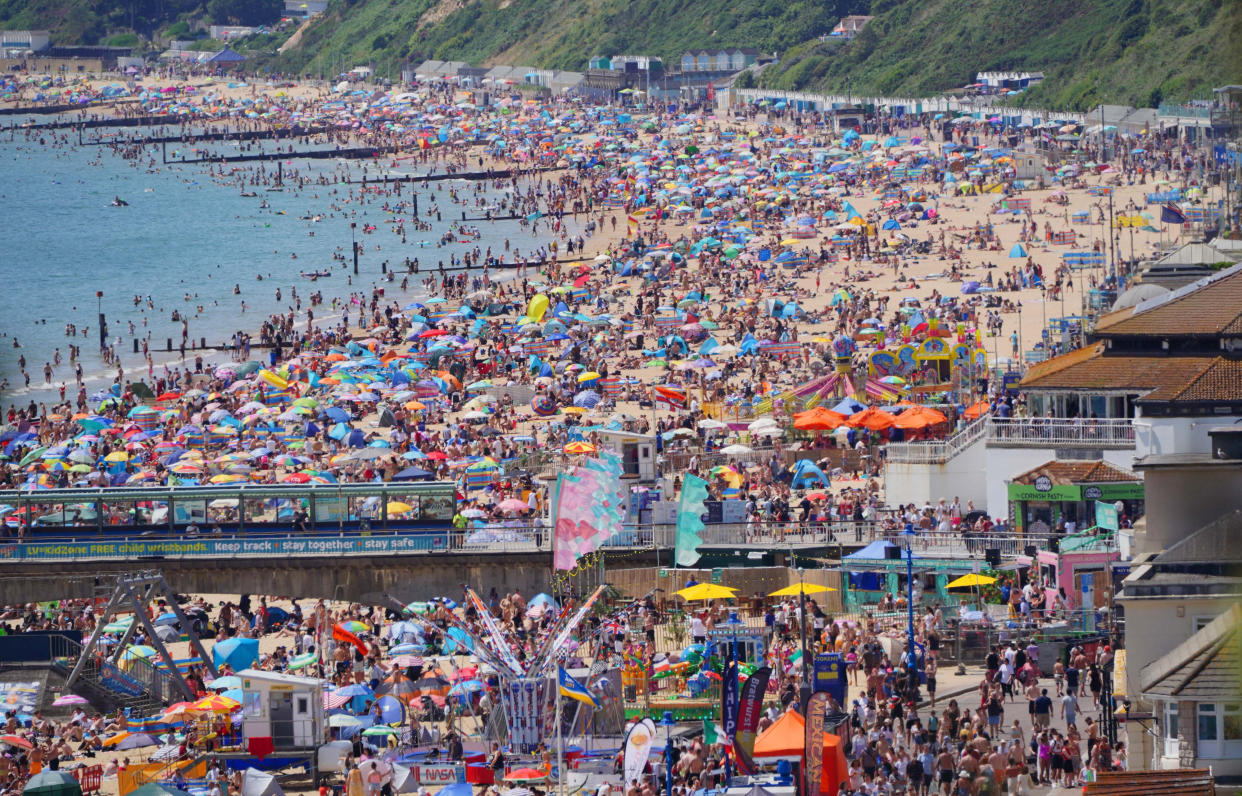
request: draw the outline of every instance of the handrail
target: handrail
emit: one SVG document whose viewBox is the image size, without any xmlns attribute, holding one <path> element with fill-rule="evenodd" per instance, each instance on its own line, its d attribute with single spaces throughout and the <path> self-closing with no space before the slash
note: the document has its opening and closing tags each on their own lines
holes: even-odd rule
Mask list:
<svg viewBox="0 0 1242 796">
<path fill-rule="evenodd" d="M 305 534 L 255 537 L 205 535 L 194 539 L 175 536 L 128 538 L 124 537 L 57 540 L 10 544 L 0 548 L 0 565 L 22 563 L 126 560 L 159 558 L 173 560 L 302 558 L 431 555 L 491 555 L 517 553 L 549 553 L 552 548 L 551 528 L 543 526 L 493 524 L 479 527 L 430 531 L 329 534 L 310 532 Z M 750 517 L 743 521 L 709 524 L 699 533 L 702 545 L 783 549 L 840 545 L 859 546 L 881 539 L 901 544 L 901 527 L 886 527 L 877 519 L 857 521 L 834 518 L 781 521 L 764 517 Z M 987 535 L 985 545 L 976 534 L 924 532 L 916 534 L 914 547 L 945 554 L 981 552 L 985 547 L 1000 546 L 1006 549 L 1044 542 L 1043 536 Z M 667 550 L 673 546 L 677 527 L 671 524 L 629 524 L 602 544 L 604 550 Z"/>
<path fill-rule="evenodd" d="M 972 422 L 944 440 L 891 443 L 886 447 L 886 461 L 890 463 L 915 464 L 945 464 L 981 438 L 985 438 L 989 446 L 1041 448 L 1045 447 L 1132 448 L 1135 443 L 1134 427 L 1130 418 L 1091 419 L 1075 418 L 998 418 L 988 416 Z"/>
</svg>

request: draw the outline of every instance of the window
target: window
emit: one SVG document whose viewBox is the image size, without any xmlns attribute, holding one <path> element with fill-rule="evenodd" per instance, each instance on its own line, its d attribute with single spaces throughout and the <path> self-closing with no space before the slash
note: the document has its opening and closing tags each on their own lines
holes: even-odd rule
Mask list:
<svg viewBox="0 0 1242 796">
<path fill-rule="evenodd" d="M 1223 728 L 1223 739 L 1226 741 L 1242 741 L 1242 703 L 1224 703 Z"/>
<path fill-rule="evenodd" d="M 298 696 L 296 702 L 296 713 L 303 716 L 309 712 L 309 700 L 304 696 Z"/>
<path fill-rule="evenodd" d="M 1197 633 L 1205 627 L 1217 617 L 1214 616 L 1195 616 L 1192 620 L 1192 633 Z"/>
<path fill-rule="evenodd" d="M 1198 741 L 1218 741 L 1218 720 L 1215 703 L 1202 703 L 1197 706 L 1198 714 Z"/>
<path fill-rule="evenodd" d="M 1178 725 L 1179 717 L 1178 704 L 1174 702 L 1167 702 L 1164 706 L 1163 724 L 1164 752 L 1164 757 L 1178 757 L 1178 737 L 1179 729 Z"/>
</svg>

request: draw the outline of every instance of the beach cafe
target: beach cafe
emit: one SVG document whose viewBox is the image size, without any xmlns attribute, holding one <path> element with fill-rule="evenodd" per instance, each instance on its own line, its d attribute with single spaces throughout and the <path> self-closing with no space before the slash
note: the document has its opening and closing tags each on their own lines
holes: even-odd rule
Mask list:
<svg viewBox="0 0 1242 796">
<path fill-rule="evenodd" d="M 1102 461 L 1060 461 L 1054 460 L 1019 475 L 1006 485 L 1012 527 L 1020 534 L 1046 535 L 1064 521 L 1067 532 L 1073 533 L 1095 525 L 1095 503 L 1100 502 L 1114 504 L 1119 514 L 1134 517 L 1144 514 L 1144 484 L 1137 475 Z"/>
</svg>

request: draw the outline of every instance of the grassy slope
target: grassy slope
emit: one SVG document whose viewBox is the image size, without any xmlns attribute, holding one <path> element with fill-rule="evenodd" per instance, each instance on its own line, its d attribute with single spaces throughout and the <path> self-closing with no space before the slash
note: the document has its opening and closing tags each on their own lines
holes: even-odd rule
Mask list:
<svg viewBox="0 0 1242 796">
<path fill-rule="evenodd" d="M 667 60 L 678 58 L 684 50 L 704 47 L 749 46 L 767 51 L 782 50 L 831 29 L 840 16 L 865 6 L 865 0 L 699 0 L 470 0 L 452 5 L 448 15 L 429 14 L 430 24 L 416 28 L 420 14 L 433 7 L 433 0 L 336 0 L 325 19 L 308 32 L 307 43 L 286 58 L 286 66 L 316 72 L 343 47 L 355 60 L 405 58 L 417 61 L 426 58 L 462 60 L 479 63 L 500 61 L 566 69 L 583 69 L 591 55 L 638 52 L 659 55 Z M 367 46 L 377 36 L 384 37 L 382 49 Z"/>
<path fill-rule="evenodd" d="M 0 0 L 0 29 L 13 30 L 50 30 L 54 42 L 94 44 L 105 34 L 105 16 L 97 12 L 96 3 L 91 0 Z"/>
<path fill-rule="evenodd" d="M 925 95 L 971 83 L 977 70 L 1035 69 L 1045 72 L 1046 82 L 1022 97 L 1021 102 L 1050 107 L 1085 108 L 1100 100 L 1146 106 L 1169 100 L 1208 96 L 1211 86 L 1242 79 L 1242 7 L 1236 0 L 1056 0 L 1039 4 L 1007 0 L 875 0 L 876 19 L 856 41 L 835 51 L 817 43 L 805 44 L 786 54 L 780 67 L 765 73 L 763 82 L 771 87 L 844 90 L 885 95 Z"/>
</svg>

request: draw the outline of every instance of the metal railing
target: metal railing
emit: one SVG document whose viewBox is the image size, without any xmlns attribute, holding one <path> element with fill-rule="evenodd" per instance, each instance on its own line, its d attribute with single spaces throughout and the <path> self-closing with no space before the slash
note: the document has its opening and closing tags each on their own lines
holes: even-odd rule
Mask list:
<svg viewBox="0 0 1242 796">
<path fill-rule="evenodd" d="M 967 447 L 983 437 L 989 446 L 1004 447 L 1051 448 L 1074 447 L 1120 449 L 1133 448 L 1135 443 L 1134 427 L 1130 419 L 1003 418 L 985 417 L 973 422 L 944 440 L 891 443 L 886 448 L 886 460 L 891 463 L 916 464 L 944 464 L 959 454 Z"/>
<path fill-rule="evenodd" d="M 886 461 L 893 463 L 924 464 L 942 464 L 950 460 L 986 434 L 990 418 L 982 417 L 971 422 L 944 440 L 889 443 L 886 448 Z"/>
<path fill-rule="evenodd" d="M 194 538 L 167 536 L 126 537 L 116 536 L 63 537 L 11 544 L 0 547 L 0 567 L 6 563 L 168 559 L 173 560 L 394 556 L 441 554 L 471 555 L 551 552 L 552 544 L 550 525 L 511 525 L 495 522 L 469 528 L 434 531 L 385 531 L 336 533 L 311 531 L 301 534 L 248 536 L 244 535 L 205 535 Z M 784 521 L 758 516 L 741 521 L 709 524 L 699 533 L 701 544 L 711 546 L 793 547 L 860 546 L 881 539 L 904 545 L 903 524 L 874 520 L 809 519 Z M 1004 556 L 1018 552 L 1027 545 L 1045 543 L 1046 537 L 988 534 L 988 544 L 975 544 L 976 534 L 919 532 L 915 535 L 914 547 L 944 556 L 980 554 L 984 547 L 1001 547 Z M 603 549 L 632 550 L 669 549 L 675 544 L 675 524 L 629 524 L 602 543 Z"/>
<path fill-rule="evenodd" d="M 1044 447 L 1133 448 L 1135 443 L 1135 435 L 1132 420 L 1128 418 L 1098 419 L 1082 418 L 1069 419 L 1061 418 L 1013 418 L 1007 419 L 991 418 L 988 424 L 988 444 L 999 446 L 1032 447 Z"/>
</svg>

